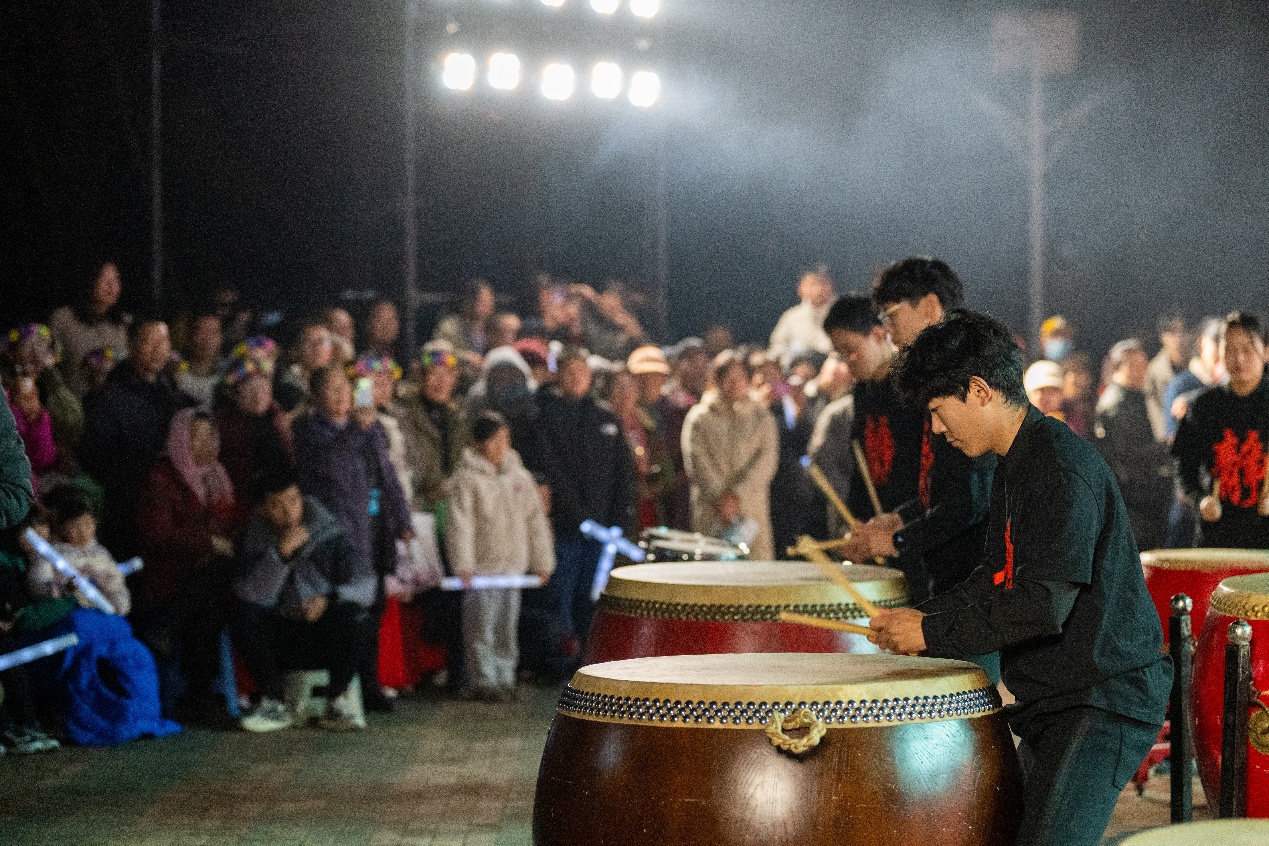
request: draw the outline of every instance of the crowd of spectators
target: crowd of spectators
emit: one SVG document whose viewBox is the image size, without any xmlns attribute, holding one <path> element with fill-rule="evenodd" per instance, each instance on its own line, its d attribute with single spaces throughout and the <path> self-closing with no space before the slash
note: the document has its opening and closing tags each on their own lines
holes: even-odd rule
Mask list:
<svg viewBox="0 0 1269 846">
<path fill-rule="evenodd" d="M 391 300 L 374 301 L 361 325 L 339 306 L 281 323 L 260 321 L 227 289 L 202 308 L 168 318 L 123 312 L 118 267 L 102 262 L 75 304 L 57 309 L 46 324 L 17 325 L 3 339 L 0 371 L 25 464 L 6 456 L 0 496 L 0 652 L 74 630 L 84 650 L 108 639 L 137 684 L 133 732 L 103 735 L 121 739 L 176 730 L 174 722 L 225 725 L 240 693 L 250 695 L 240 725 L 255 732 L 286 728 L 297 719 L 283 692 L 287 671 L 321 669 L 329 674 L 320 726 L 342 732 L 364 727 L 363 711 L 391 710 L 397 690 L 382 677 L 381 645 L 424 642 L 441 656 L 420 681 L 464 698 L 505 702 L 527 678 L 555 684 L 576 666 L 594 609 L 590 594 L 602 546 L 579 528 L 587 519 L 632 534 L 657 527 L 689 530 L 742 547 L 755 559 L 781 559 L 800 536 L 839 536 L 846 527 L 807 473 L 812 464 L 873 528 L 859 532 L 853 553 L 893 555 L 918 596 L 941 587 L 932 544 L 923 556 L 901 548 L 901 527 L 916 508 L 934 536 L 937 510 L 951 533 L 975 524 L 981 468 L 957 469 L 966 492 L 929 472 L 956 451 L 930 435 L 927 412 L 900 410 L 886 375 L 899 349 L 961 299 L 960 282 L 942 262 L 911 258 L 883 270 L 869 296 L 837 296 L 826 270 L 808 271 L 766 345 L 739 345 L 718 325 L 668 347 L 651 343 L 618 284 L 602 291 L 540 279 L 537 302 L 522 314 L 499 310 L 494 290 L 479 279 L 463 286 L 457 307 L 418 351 L 402 348 L 400 315 Z M 1098 380 L 1071 324 L 1059 316 L 1047 321 L 1025 385 L 1031 402 L 1097 444 L 1119 481 L 1141 547 L 1213 544 L 1269 548 L 1265 439 L 1269 434 L 1264 329 L 1252 315 L 1238 313 L 1194 325 L 1174 314 L 1159 322 L 1159 352 L 1151 359 L 1144 339 L 1124 339 L 1109 350 Z M 87 676 L 67 686 L 68 659 L 50 658 L 0 674 L 4 745 L 24 753 L 56 748 L 45 728 L 119 680 Z M 114 615 L 101 611 L 23 539 L 32 527 L 106 596 Z M 474 589 L 477 576 L 529 574 L 545 580 L 538 589 Z M 145 566 L 125 581 L 116 563 L 136 556 Z M 440 576 L 456 576 L 468 590 L 439 591 Z M 873 514 L 864 477 L 879 491 L 882 514 Z M 910 427 L 879 423 L 908 415 Z M 117 618 L 105 634 L 99 616 Z"/>
</svg>

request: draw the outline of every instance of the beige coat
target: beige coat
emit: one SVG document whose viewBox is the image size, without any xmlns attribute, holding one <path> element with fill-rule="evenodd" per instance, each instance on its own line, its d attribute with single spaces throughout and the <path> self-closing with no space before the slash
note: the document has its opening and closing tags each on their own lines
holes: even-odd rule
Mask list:
<svg viewBox="0 0 1269 846">
<path fill-rule="evenodd" d="M 553 572 L 555 564 L 553 538 L 535 482 L 514 450 L 509 451 L 501 467 L 496 468 L 480 454 L 467 448 L 451 480 L 452 487 L 446 518 L 445 540 L 451 568 L 457 576 L 535 573 L 544 577 Z"/>
<path fill-rule="evenodd" d="M 710 534 L 715 533 L 718 527 L 713 504 L 724 493 L 731 490 L 740 497 L 742 514 L 758 523 L 759 530 L 749 552 L 753 560 L 771 560 L 773 556 L 769 501 L 769 485 L 777 469 L 779 444 L 775 419 L 767 408 L 748 399 L 732 405 L 714 395 L 695 406 L 687 413 L 682 432 L 682 447 L 685 466 L 691 485 L 692 530 Z"/>
</svg>

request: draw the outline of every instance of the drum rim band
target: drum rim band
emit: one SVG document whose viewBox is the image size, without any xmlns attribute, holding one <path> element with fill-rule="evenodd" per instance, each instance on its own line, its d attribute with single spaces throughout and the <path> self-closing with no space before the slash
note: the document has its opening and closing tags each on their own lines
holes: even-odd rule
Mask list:
<svg viewBox="0 0 1269 846">
<path fill-rule="evenodd" d="M 1269 593 L 1243 589 L 1243 583 L 1249 576 L 1229 577 L 1220 583 L 1211 597 L 1208 608 L 1230 617 L 1252 620 L 1269 620 Z M 1264 577 L 1269 581 L 1269 574 L 1256 574 Z"/>
<path fill-rule="evenodd" d="M 558 715 L 606 723 L 651 724 L 668 728 L 755 729 L 764 730 L 773 713 L 807 708 L 832 729 L 862 728 L 913 723 L 946 722 L 995 714 L 1003 708 L 999 694 L 994 686 L 908 697 L 814 701 L 774 701 L 749 699 L 728 701 L 625 696 L 581 690 L 569 684 L 562 695 L 557 710 Z"/>
<path fill-rule="evenodd" d="M 863 619 L 868 616 L 858 604 L 851 602 L 829 603 L 771 603 L 755 604 L 691 603 L 635 598 L 604 593 L 599 600 L 599 608 L 610 613 L 633 617 L 708 622 L 778 622 L 782 610 L 824 619 L 839 620 Z M 905 593 L 897 597 L 876 599 L 875 604 L 882 608 L 908 607 L 909 599 Z"/>
<path fill-rule="evenodd" d="M 1140 553 L 1143 567 L 1162 570 L 1197 571 L 1207 572 L 1217 567 L 1234 570 L 1246 570 L 1249 574 L 1260 571 L 1269 571 L 1269 550 L 1259 550 L 1224 548 L 1199 548 L 1195 549 L 1146 551 Z"/>
</svg>

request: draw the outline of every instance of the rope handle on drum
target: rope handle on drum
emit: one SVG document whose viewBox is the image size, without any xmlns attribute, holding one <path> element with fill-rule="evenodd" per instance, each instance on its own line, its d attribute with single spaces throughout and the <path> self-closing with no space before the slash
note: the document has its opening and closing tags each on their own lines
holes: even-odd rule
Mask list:
<svg viewBox="0 0 1269 846">
<path fill-rule="evenodd" d="M 787 716 L 779 710 L 771 712 L 765 731 L 774 746 L 793 755 L 803 755 L 818 745 L 826 732 L 826 723 L 808 708 L 800 708 Z M 785 732 L 804 728 L 808 729 L 808 733 L 800 738 L 792 738 Z"/>
<path fill-rule="evenodd" d="M 1259 753 L 1263 755 L 1269 755 L 1269 706 L 1261 699 L 1267 691 L 1258 690 L 1254 682 L 1250 686 L 1251 705 L 1259 709 L 1251 714 L 1248 721 L 1248 739 L 1251 746 Z"/>
</svg>

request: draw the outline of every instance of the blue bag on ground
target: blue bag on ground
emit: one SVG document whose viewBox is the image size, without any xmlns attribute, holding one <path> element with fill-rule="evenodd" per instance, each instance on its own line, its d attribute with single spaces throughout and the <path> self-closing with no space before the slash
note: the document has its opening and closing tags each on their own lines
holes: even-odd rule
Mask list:
<svg viewBox="0 0 1269 846">
<path fill-rule="evenodd" d="M 73 632 L 79 636 L 79 644 L 64 653 L 60 675 L 65 694 L 65 723 L 68 737 L 76 743 L 89 746 L 116 745 L 147 736 L 158 737 L 182 731 L 180 724 L 161 718 L 157 670 L 153 655 L 134 635 L 128 622 L 122 617 L 105 614 L 95 609 L 76 609 L 68 618 L 50 629 L 59 634 Z"/>
</svg>

